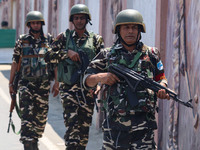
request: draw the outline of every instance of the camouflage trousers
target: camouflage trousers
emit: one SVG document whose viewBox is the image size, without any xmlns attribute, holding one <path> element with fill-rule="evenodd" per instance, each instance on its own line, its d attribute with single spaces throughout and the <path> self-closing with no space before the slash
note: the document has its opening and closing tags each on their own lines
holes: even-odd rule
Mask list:
<svg viewBox="0 0 200 150">
<path fill-rule="evenodd" d="M 126 120 L 126 122 L 120 122 L 120 116 L 113 121 L 110 121 L 106 119 L 103 124 L 103 145 L 102 150 L 154 150 L 156 149 L 156 145 L 154 139 L 154 130 L 155 130 L 153 126 L 155 125 L 154 122 L 152 127 L 149 127 L 148 122 L 145 118 L 144 121 L 142 118 L 138 120 L 135 120 L 136 118 L 133 121 L 131 117 L 130 120 Z"/>
<path fill-rule="evenodd" d="M 38 138 L 41 138 L 44 131 L 47 120 L 48 109 L 49 109 L 48 103 L 48 99 L 50 87 L 50 82 L 47 80 L 39 82 L 30 82 L 26 80 L 21 80 L 19 84 L 19 95 L 20 99 L 19 102 L 21 113 L 21 136 L 20 141 L 24 143 L 26 141 L 38 141 Z"/>
<path fill-rule="evenodd" d="M 84 100 L 82 95 L 81 88 L 76 85 L 74 85 L 71 89 L 70 87 L 69 91 L 65 85 L 61 85 L 60 92 L 62 102 L 64 111 L 63 113 L 64 121 L 67 130 L 66 131 L 64 138 L 65 140 L 66 150 L 85 150 L 86 146 L 88 142 L 89 132 L 89 128 L 91 124 L 94 106 L 94 98 L 91 97 L 90 93 L 84 90 L 83 92 L 85 96 L 85 100 Z M 85 102 L 86 99 L 86 104 Z"/>
</svg>

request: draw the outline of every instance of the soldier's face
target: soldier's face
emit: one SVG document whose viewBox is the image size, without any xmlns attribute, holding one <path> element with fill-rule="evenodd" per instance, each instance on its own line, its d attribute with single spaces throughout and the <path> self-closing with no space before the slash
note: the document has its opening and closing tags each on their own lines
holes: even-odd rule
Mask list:
<svg viewBox="0 0 200 150">
<path fill-rule="evenodd" d="M 80 30 L 81 30 L 85 29 L 86 23 L 87 22 L 86 19 L 86 15 L 82 14 L 77 14 L 73 16 L 73 23 L 75 27 L 75 29 Z"/>
<path fill-rule="evenodd" d="M 120 28 L 120 34 L 123 40 L 128 44 L 132 44 L 136 42 L 137 40 L 137 36 L 139 31 L 138 29 L 138 25 L 132 24 L 123 24 L 125 25 L 121 25 Z"/>
<path fill-rule="evenodd" d="M 32 29 L 36 31 L 40 31 L 41 27 L 42 26 L 41 21 L 33 21 L 29 23 L 31 24 L 30 25 Z"/>
</svg>

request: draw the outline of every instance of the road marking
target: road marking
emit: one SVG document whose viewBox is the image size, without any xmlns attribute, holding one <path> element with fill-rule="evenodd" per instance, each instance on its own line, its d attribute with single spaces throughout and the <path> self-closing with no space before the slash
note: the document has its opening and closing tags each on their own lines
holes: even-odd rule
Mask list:
<svg viewBox="0 0 200 150">
<path fill-rule="evenodd" d="M 48 150 L 60 150 L 60 148 L 58 148 L 55 144 L 51 142 L 47 136 L 44 135 L 46 134 L 44 134 L 40 141 L 45 145 L 46 148 L 47 146 Z"/>
<path fill-rule="evenodd" d="M 11 69 L 11 65 L 0 65 L 0 69 L 1 71 L 6 70 L 10 70 Z"/>
</svg>

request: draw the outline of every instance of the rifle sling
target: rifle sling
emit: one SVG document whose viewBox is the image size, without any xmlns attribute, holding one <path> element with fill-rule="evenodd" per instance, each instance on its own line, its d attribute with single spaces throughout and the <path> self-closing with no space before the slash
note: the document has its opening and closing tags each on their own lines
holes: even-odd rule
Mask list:
<svg viewBox="0 0 200 150">
<path fill-rule="evenodd" d="M 133 68 L 134 67 L 136 63 L 139 59 L 142 54 L 142 52 L 138 51 L 131 63 L 132 64 L 128 65 L 129 68 Z"/>
<path fill-rule="evenodd" d="M 134 85 L 131 84 L 131 82 L 129 82 L 128 78 L 122 73 L 120 71 L 117 67 L 111 66 L 110 67 L 111 72 L 113 72 L 115 74 L 120 76 L 125 79 L 125 80 L 128 84 L 130 88 L 131 88 L 133 92 L 136 92 L 136 89 L 140 82 L 139 80 L 136 80 Z M 136 78 L 134 76 L 131 77 Z M 131 75 L 129 74 L 128 74 L 129 76 Z"/>
<path fill-rule="evenodd" d="M 19 135 L 21 133 L 21 129 L 17 132 L 16 133 L 15 126 L 12 120 L 11 121 L 11 125 L 13 132 L 17 135 Z"/>
</svg>

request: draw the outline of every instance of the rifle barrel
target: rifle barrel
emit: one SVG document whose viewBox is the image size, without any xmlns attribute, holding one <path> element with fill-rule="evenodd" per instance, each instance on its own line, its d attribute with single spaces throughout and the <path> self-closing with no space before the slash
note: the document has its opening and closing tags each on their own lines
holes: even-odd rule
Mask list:
<svg viewBox="0 0 200 150">
<path fill-rule="evenodd" d="M 192 99 L 186 102 L 182 101 L 184 100 L 179 99 L 177 94 L 170 89 L 161 85 L 161 84 L 157 82 L 152 79 L 147 78 L 144 76 L 128 68 L 124 67 L 121 65 L 110 65 L 109 68 L 111 72 L 115 73 L 115 74 L 120 76 L 125 79 L 126 83 L 127 81 L 128 85 L 130 85 L 130 81 L 129 83 L 127 76 L 138 83 L 139 84 L 135 85 L 134 89 L 139 85 L 145 88 L 148 88 L 154 91 L 154 92 L 158 92 L 161 89 L 165 89 L 166 91 L 173 100 L 193 109 L 193 107 L 191 103 L 192 101 Z M 133 86 L 131 84 L 131 90 Z M 132 91 L 135 92 L 135 90 Z"/>
</svg>

